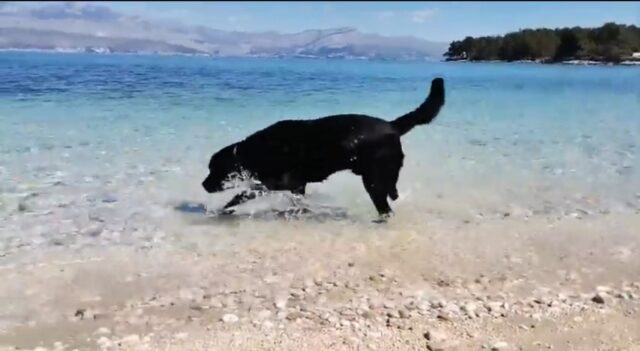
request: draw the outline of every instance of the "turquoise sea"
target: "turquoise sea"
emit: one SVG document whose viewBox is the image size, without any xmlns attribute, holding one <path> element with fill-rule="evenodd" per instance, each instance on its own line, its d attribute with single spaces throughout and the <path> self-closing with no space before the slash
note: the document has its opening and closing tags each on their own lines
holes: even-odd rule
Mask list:
<svg viewBox="0 0 640 351">
<path fill-rule="evenodd" d="M 342 231 L 382 230 L 371 222 L 376 213 L 357 176 L 344 172 L 309 187 L 308 206 L 317 207 L 317 214 L 287 219 L 260 216 L 272 209 L 291 204 L 281 193 L 246 205 L 245 211 L 254 217 L 222 221 L 208 217 L 200 210 L 220 207 L 232 194 L 207 195 L 201 187 L 211 153 L 280 119 L 306 119 L 341 113 L 362 113 L 392 119 L 416 107 L 426 97 L 432 77 L 444 77 L 448 101 L 435 123 L 412 130 L 403 140 L 406 158 L 398 186 L 401 198 L 391 205 L 397 214 L 385 227 L 428 234 L 429 225 L 465 225 L 508 217 L 525 220 L 536 216 L 551 221 L 568 217 L 578 219 L 618 213 L 640 213 L 640 69 L 634 67 L 515 64 L 493 63 L 481 64 L 425 62 L 373 62 L 354 60 L 267 59 L 24 53 L 0 53 L 0 260 L 12 260 L 24 254 L 105 245 L 211 247 L 224 245 L 225 238 L 259 235 L 272 230 L 303 236 L 305 230 L 339 235 Z M 323 205 L 339 210 L 342 216 L 333 216 Z"/>
</svg>

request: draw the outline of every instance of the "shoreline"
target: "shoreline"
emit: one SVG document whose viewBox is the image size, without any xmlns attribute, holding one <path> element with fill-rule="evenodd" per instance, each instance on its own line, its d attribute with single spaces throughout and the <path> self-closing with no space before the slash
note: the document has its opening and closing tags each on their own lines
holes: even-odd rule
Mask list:
<svg viewBox="0 0 640 351">
<path fill-rule="evenodd" d="M 137 52 L 133 53 L 121 52 L 89 52 L 82 50 L 63 50 L 33 49 L 0 49 L 0 53 L 25 53 L 74 55 L 72 54 L 99 56 L 148 56 L 171 57 L 191 57 L 215 59 L 290 59 L 313 60 L 335 60 L 381 62 L 402 63 L 422 62 L 433 63 L 477 63 L 524 64 L 559 65 L 590 66 L 640 66 L 640 60 L 630 60 L 622 61 L 618 63 L 610 62 L 586 60 L 572 60 L 557 62 L 545 62 L 541 60 L 521 60 L 515 61 L 487 60 L 445 59 L 426 58 L 420 59 L 390 59 L 359 57 L 326 57 L 304 56 L 266 56 L 262 55 L 252 56 L 219 56 L 203 53 L 189 54 L 191 53 L 157 53 Z"/>
<path fill-rule="evenodd" d="M 168 52 L 113 52 L 87 51 L 83 49 L 25 49 L 1 48 L 0 53 L 28 53 L 51 54 L 79 54 L 101 56 L 154 56 L 169 57 L 173 56 L 188 57 L 199 57 L 215 59 L 290 59 L 313 60 L 337 60 L 360 61 L 383 62 L 445 62 L 442 60 L 430 57 L 418 58 L 374 58 L 363 56 L 323 56 L 301 55 L 243 55 L 239 56 L 233 55 L 217 55 L 206 53 L 190 53 Z"/>
<path fill-rule="evenodd" d="M 587 66 L 640 66 L 640 60 L 627 60 L 616 63 L 614 62 L 597 61 L 587 60 L 571 60 L 555 62 L 552 62 L 540 60 L 520 60 L 514 61 L 492 60 L 488 60 L 446 59 L 441 62 L 452 63 L 483 63 L 520 64 L 552 65 L 564 65 Z"/>
</svg>

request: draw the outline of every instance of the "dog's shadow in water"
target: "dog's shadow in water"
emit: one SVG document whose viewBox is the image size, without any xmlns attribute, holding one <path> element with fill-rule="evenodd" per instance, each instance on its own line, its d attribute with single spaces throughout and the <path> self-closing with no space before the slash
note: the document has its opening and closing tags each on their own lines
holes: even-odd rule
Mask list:
<svg viewBox="0 0 640 351">
<path fill-rule="evenodd" d="M 284 220 L 288 221 L 295 220 L 323 222 L 332 221 L 347 221 L 352 220 L 345 209 L 337 207 L 323 206 L 318 206 L 315 208 L 304 206 L 291 207 L 286 209 L 272 209 L 259 211 L 251 213 L 217 212 L 209 211 L 204 203 L 197 203 L 184 201 L 174 206 L 174 210 L 183 214 L 190 216 L 197 222 L 202 223 L 203 220 L 206 223 L 216 222 L 225 223 L 230 223 L 245 220 L 262 220 L 266 221 L 279 220 Z"/>
</svg>

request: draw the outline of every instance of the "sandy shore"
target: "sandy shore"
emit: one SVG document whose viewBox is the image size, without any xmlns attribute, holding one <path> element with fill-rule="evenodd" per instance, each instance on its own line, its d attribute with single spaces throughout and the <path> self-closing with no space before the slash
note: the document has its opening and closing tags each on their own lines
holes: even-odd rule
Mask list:
<svg viewBox="0 0 640 351">
<path fill-rule="evenodd" d="M 640 350 L 640 216 L 630 215 L 596 215 L 583 218 L 543 219 L 506 218 L 434 225 L 420 230 L 395 225 L 373 226 L 370 233 L 325 233 L 320 225 L 299 235 L 272 233 L 247 239 L 229 238 L 225 250 L 101 248 L 55 254 L 0 266 L 0 304 L 0 349 L 79 350 L 499 350 Z M 303 223 L 293 221 L 286 225 L 305 227 Z"/>
</svg>

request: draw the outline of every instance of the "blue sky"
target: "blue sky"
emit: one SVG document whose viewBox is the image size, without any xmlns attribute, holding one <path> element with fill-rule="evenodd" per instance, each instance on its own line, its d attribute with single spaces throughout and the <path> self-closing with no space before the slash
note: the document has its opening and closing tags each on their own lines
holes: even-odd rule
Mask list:
<svg viewBox="0 0 640 351">
<path fill-rule="evenodd" d="M 100 2 L 115 10 L 143 16 L 204 25 L 223 30 L 296 32 L 306 29 L 328 28 L 349 26 L 367 32 L 389 35 L 410 35 L 438 41 L 449 41 L 462 38 L 467 35 L 475 36 L 480 35 L 501 34 L 521 28 L 539 27 L 598 26 L 608 21 L 640 25 L 640 2 L 451 2 L 208 2 Z"/>
</svg>

